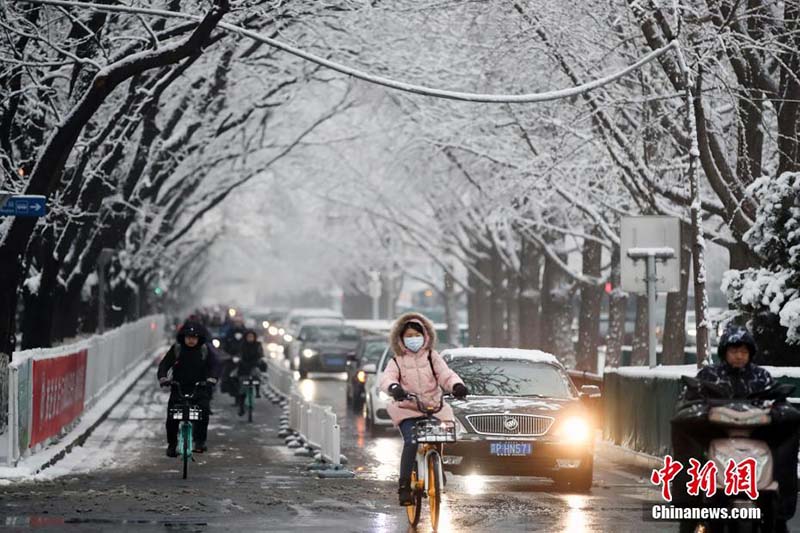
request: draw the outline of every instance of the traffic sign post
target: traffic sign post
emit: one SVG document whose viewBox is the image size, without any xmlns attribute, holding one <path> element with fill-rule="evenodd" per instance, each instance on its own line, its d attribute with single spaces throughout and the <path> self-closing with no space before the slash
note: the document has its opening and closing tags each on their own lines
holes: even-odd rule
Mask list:
<svg viewBox="0 0 800 533">
<path fill-rule="evenodd" d="M 41 195 L 18 195 L 8 192 L 0 192 L 0 216 L 27 217 L 41 217 L 46 215 L 46 197 Z"/>
<path fill-rule="evenodd" d="M 656 317 L 656 292 L 677 292 L 680 287 L 680 222 L 676 217 L 642 216 L 640 217 L 624 217 L 621 221 L 621 284 L 624 291 L 635 293 L 646 293 L 648 301 L 648 332 L 649 366 L 653 369 L 657 364 Z M 641 276 L 641 262 L 645 262 L 644 277 Z"/>
</svg>

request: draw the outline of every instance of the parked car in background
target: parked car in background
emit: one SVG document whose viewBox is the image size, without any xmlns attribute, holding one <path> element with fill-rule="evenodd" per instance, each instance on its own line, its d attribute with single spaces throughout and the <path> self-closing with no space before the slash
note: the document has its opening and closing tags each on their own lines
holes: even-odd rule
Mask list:
<svg viewBox="0 0 800 533">
<path fill-rule="evenodd" d="M 363 411 L 366 423 L 366 427 L 370 437 L 378 437 L 383 431 L 392 427 L 392 422 L 387 410 L 388 405 L 392 401 L 390 396 L 378 388 L 382 374 L 394 355 L 389 346 L 383 352 L 378 363 L 376 374 L 366 374 L 365 393 Z"/>
<path fill-rule="evenodd" d="M 361 409 L 364 403 L 365 387 L 368 376 L 377 372 L 377 366 L 382 355 L 388 347 L 388 338 L 384 335 L 374 335 L 361 338 L 354 357 L 347 361 L 347 375 L 346 396 L 347 404 L 357 411 Z"/>
<path fill-rule="evenodd" d="M 297 336 L 291 344 L 290 351 L 291 357 L 290 362 L 291 368 L 299 372 L 301 378 L 305 378 L 311 372 L 345 372 L 348 359 L 355 357 L 357 347 L 361 337 L 356 329 L 339 321 L 327 319 L 305 320 L 298 332 Z"/>
<path fill-rule="evenodd" d="M 577 390 L 563 366 L 554 355 L 534 350 L 524 350 L 484 348 L 460 348 L 442 351 L 442 355 L 450 367 L 462 378 L 470 392 L 466 400 L 450 402 L 456 417 L 457 442 L 444 446 L 445 468 L 459 474 L 474 474 L 550 477 L 558 484 L 582 492 L 589 491 L 592 483 L 595 422 L 585 400 L 599 396 L 598 386 L 587 385 Z"/>
<path fill-rule="evenodd" d="M 289 335 L 297 336 L 301 326 L 304 321 L 314 319 L 335 319 L 343 322 L 344 318 L 341 313 L 330 309 L 322 308 L 297 308 L 288 312 L 283 322 L 284 328 Z"/>
</svg>

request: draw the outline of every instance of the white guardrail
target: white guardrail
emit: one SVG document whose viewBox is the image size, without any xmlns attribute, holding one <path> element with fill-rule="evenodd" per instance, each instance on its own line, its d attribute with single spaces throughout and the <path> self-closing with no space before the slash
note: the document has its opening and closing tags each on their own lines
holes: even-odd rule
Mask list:
<svg viewBox="0 0 800 533">
<path fill-rule="evenodd" d="M 330 406 L 325 406 L 306 400 L 298 389 L 293 372 L 274 361 L 268 360 L 267 379 L 272 400 L 276 403 L 280 403 L 284 409 L 284 414 L 281 418 L 281 431 L 278 436 L 284 437 L 288 446 L 296 450 L 295 455 L 314 457 L 316 462 L 308 467 L 319 472 L 320 477 L 352 477 L 353 473 L 342 468 L 342 464 L 347 460 L 341 455 L 341 434 L 336 415 Z"/>
<path fill-rule="evenodd" d="M 7 376 L 0 376 L 0 383 L 7 379 L 7 423 L 0 437 L 0 464 L 15 465 L 20 458 L 39 451 L 74 427 L 81 415 L 99 401 L 112 388 L 164 342 L 165 316 L 156 314 L 71 344 L 49 348 L 39 348 L 15 352 L 7 368 Z"/>
</svg>

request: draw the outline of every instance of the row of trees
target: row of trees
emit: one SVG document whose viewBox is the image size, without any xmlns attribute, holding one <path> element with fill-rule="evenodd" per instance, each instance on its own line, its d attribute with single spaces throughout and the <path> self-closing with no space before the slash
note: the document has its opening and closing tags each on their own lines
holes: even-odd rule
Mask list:
<svg viewBox="0 0 800 533">
<path fill-rule="evenodd" d="M 676 41 L 682 54 L 666 54 L 618 83 L 546 105 L 475 106 L 392 94 L 383 104 L 383 125 L 404 131 L 381 172 L 353 177 L 353 186 L 330 193 L 330 202 L 361 210 L 362 219 L 345 221 L 344 228 L 372 234 L 372 241 L 394 244 L 368 247 L 342 260 L 342 279 L 366 290 L 367 272 L 374 268 L 424 279 L 447 299 L 453 289 L 467 293 L 473 343 L 548 348 L 579 368 L 593 370 L 599 335 L 599 320 L 606 283 L 613 287 L 608 299 L 608 360 L 613 365 L 619 360 L 626 297 L 619 289 L 619 219 L 630 214 L 672 215 L 683 221 L 682 292 L 668 295 L 663 362 L 682 363 L 690 271 L 696 271 L 695 283 L 704 283 L 703 243 L 693 231 L 691 163 L 697 157 L 701 202 L 696 206 L 705 238 L 727 249 L 732 271 L 726 276 L 731 307 L 739 311 L 738 321 L 754 318 L 757 336 L 763 340 L 798 338 L 796 292 L 791 248 L 797 199 L 793 177 L 798 165 L 798 9 L 790 3 L 758 0 L 747 2 L 668 3 L 615 1 L 542 3 L 506 2 L 487 11 L 485 2 L 420 4 L 412 2 L 379 3 L 365 19 L 362 12 L 350 14 L 358 62 L 381 73 L 430 85 L 487 93 L 544 91 L 584 83 L 635 62 L 645 54 Z M 788 350 L 767 349 L 763 360 L 786 364 L 792 361 Z M 577 347 L 571 342 L 574 298 L 580 301 Z M 438 273 L 419 274 L 420 257 L 439 266 Z M 641 332 L 647 322 L 643 304 L 638 306 L 636 329 Z M 634 345 L 634 362 L 644 361 L 644 344 Z M 387 37 L 381 43 L 370 39 L 379 26 Z M 769 245 L 763 245 L 766 219 L 771 229 Z M 782 190 L 779 203 L 771 186 Z"/>
<path fill-rule="evenodd" d="M 682 354 L 690 259 L 700 288 L 705 279 L 701 240 L 692 230 L 701 218 L 704 237 L 728 249 L 734 273 L 727 275 L 731 304 L 750 316 L 777 316 L 763 336 L 795 325 L 794 278 L 776 265 L 791 254 L 791 239 L 776 238 L 777 256 L 759 244 L 759 235 L 791 218 L 796 197 L 787 192 L 774 210 L 769 183 L 786 183 L 798 165 L 798 9 L 793 4 L 771 0 L 656 3 L 620 0 L 549 2 L 418 2 L 398 0 L 391 3 L 217 2 L 198 23 L 141 15 L 86 11 L 76 4 L 46 7 L 37 1 L 4 7 L 3 71 L 2 144 L 3 189 L 49 196 L 51 213 L 46 221 L 6 220 L 0 228 L 0 254 L 18 259 L 0 264 L 1 352 L 11 349 L 16 317 L 22 316 L 23 345 L 45 344 L 75 331 L 90 316 L 93 267 L 102 248 L 117 249 L 112 269 L 117 302 L 131 302 L 159 280 L 193 280 L 204 267 L 204 251 L 221 233 L 203 214 L 237 188 L 292 153 L 303 155 L 282 170 L 281 188 L 289 187 L 329 206 L 303 220 L 320 260 L 340 283 L 366 291 L 368 272 L 379 268 L 393 285 L 401 278 L 424 280 L 444 296 L 452 325 L 459 292 L 467 296 L 473 342 L 545 347 L 584 369 L 593 369 L 604 286 L 618 287 L 619 217 L 641 213 L 678 216 L 684 225 L 683 292 L 669 296 L 664 360 L 672 362 Z M 616 83 L 543 105 L 473 105 L 363 88 L 342 94 L 340 78 L 218 28 L 220 18 L 390 78 L 483 93 L 522 93 L 578 85 L 622 68 L 674 41 L 681 53 L 667 53 Z M 626 295 L 613 289 L 609 305 L 609 360 L 619 358 Z M 328 96 L 290 110 L 286 99 L 300 86 L 332 86 Z M 571 343 L 572 300 L 581 298 L 577 350 Z M 198 3 L 170 0 L 160 6 L 172 11 L 203 11 Z M 776 294 L 776 279 L 783 281 L 782 298 L 754 297 L 753 283 Z M 688 179 L 695 156 L 701 178 L 698 204 Z M 313 130 L 324 142 L 304 142 Z"/>
<path fill-rule="evenodd" d="M 315 66 L 276 55 L 271 49 L 219 29 L 221 19 L 267 34 L 293 34 L 305 18 L 323 19 L 335 9 L 310 1 L 229 3 L 167 0 L 144 7 L 203 14 L 197 21 L 90 10 L 77 3 L 53 6 L 38 2 L 4 3 L 0 9 L 4 37 L 0 46 L 0 150 L 0 189 L 17 193 L 46 195 L 49 213 L 46 219 L 6 218 L 0 228 L 0 352 L 11 353 L 19 332 L 22 347 L 47 346 L 60 339 L 95 329 L 97 283 L 96 266 L 104 248 L 113 254 L 109 270 L 108 316 L 117 323 L 158 305 L 164 290 L 177 291 L 204 269 L 207 248 L 224 234 L 205 213 L 221 203 L 232 191 L 264 173 L 337 110 L 321 109 L 288 125 L 281 122 L 281 112 L 291 105 L 295 90 L 317 74 Z"/>
</svg>

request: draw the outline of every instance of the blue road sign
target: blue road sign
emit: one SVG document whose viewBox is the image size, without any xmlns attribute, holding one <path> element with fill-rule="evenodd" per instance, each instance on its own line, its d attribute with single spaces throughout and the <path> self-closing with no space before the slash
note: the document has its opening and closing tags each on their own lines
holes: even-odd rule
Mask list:
<svg viewBox="0 0 800 533">
<path fill-rule="evenodd" d="M 46 215 L 46 197 L 38 195 L 10 195 L 5 198 L 0 197 L 0 216 L 42 217 Z"/>
</svg>

